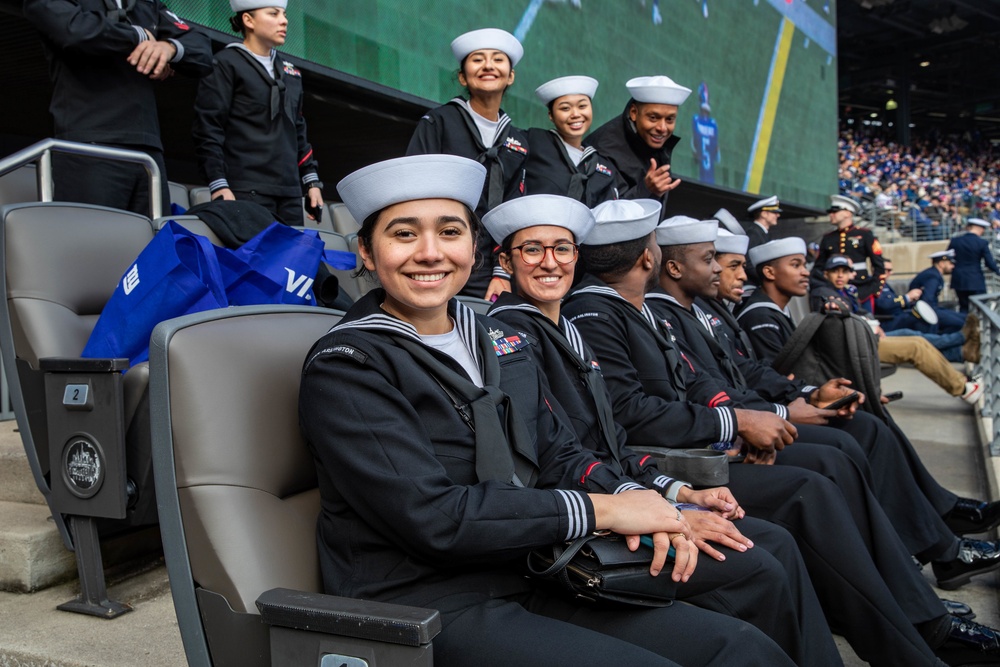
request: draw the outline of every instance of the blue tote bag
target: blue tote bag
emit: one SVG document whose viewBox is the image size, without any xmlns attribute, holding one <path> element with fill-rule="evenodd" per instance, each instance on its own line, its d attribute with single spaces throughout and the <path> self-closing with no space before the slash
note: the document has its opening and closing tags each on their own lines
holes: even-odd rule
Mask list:
<svg viewBox="0 0 1000 667">
<path fill-rule="evenodd" d="M 231 305 L 278 304 L 294 304 L 309 305 L 315 302 L 312 286 L 321 261 L 325 261 L 337 268 L 352 268 L 356 265 L 353 253 L 324 250 L 324 243 L 313 229 L 303 231 L 275 222 L 235 250 L 217 248 L 227 296 Z"/>
<path fill-rule="evenodd" d="M 153 328 L 160 322 L 174 317 L 229 305 L 215 248 L 207 238 L 191 233 L 172 221 L 168 221 L 125 273 L 104 309 L 81 356 L 97 358 L 128 358 L 133 365 L 148 359 L 148 345 Z"/>
</svg>

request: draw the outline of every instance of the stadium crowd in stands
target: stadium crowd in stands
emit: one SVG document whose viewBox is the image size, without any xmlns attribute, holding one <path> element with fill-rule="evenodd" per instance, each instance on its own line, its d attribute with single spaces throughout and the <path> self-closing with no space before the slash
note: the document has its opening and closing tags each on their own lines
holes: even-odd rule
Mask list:
<svg viewBox="0 0 1000 667">
<path fill-rule="evenodd" d="M 839 193 L 855 198 L 882 224 L 911 231 L 916 240 L 944 240 L 963 227 L 967 217 L 985 218 L 995 227 L 1000 226 L 1000 150 L 989 142 L 970 137 L 957 138 L 934 135 L 914 139 L 912 146 L 901 146 L 893 141 L 848 129 L 843 131 L 839 140 Z"/>
</svg>

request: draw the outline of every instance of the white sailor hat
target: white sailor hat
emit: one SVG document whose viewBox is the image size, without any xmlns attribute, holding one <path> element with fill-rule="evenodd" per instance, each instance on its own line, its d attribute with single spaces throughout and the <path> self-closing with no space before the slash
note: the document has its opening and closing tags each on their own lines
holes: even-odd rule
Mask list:
<svg viewBox="0 0 1000 667">
<path fill-rule="evenodd" d="M 781 257 L 799 254 L 806 255 L 806 245 L 803 239 L 796 237 L 788 237 L 759 245 L 749 250 L 749 257 L 752 264 L 759 265 Z"/>
<path fill-rule="evenodd" d="M 748 214 L 758 210 L 781 213 L 782 211 L 779 200 L 777 196 L 772 196 L 756 201 L 747 208 Z"/>
<path fill-rule="evenodd" d="M 857 203 L 849 197 L 841 195 L 830 195 L 831 204 L 827 212 L 829 213 L 840 210 L 846 210 L 855 215 L 860 214 L 860 208 Z"/>
<path fill-rule="evenodd" d="M 285 9 L 287 5 L 287 0 L 230 0 L 229 3 L 232 11 L 236 13 L 258 9 L 265 7 L 277 7 Z"/>
<path fill-rule="evenodd" d="M 497 243 L 501 243 L 510 235 L 525 228 L 542 225 L 549 225 L 565 228 L 571 232 L 577 245 L 582 243 L 594 227 L 595 222 L 593 214 L 589 208 L 579 201 L 565 196 L 546 194 L 540 194 L 515 198 L 496 206 L 483 216 L 482 221 L 486 229 Z"/>
<path fill-rule="evenodd" d="M 955 251 L 953 249 L 949 249 L 932 253 L 927 257 L 935 261 L 940 259 L 945 258 L 953 259 L 955 255 Z"/>
<path fill-rule="evenodd" d="M 649 199 L 638 199 L 636 200 L 612 200 L 601 203 L 592 210 L 596 223 L 585 243 L 593 246 L 617 243 L 643 238 L 656 228 L 661 208 L 660 202 Z"/>
<path fill-rule="evenodd" d="M 824 271 L 829 271 L 841 267 L 845 267 L 850 268 L 853 272 L 853 261 L 844 255 L 836 254 L 828 258 L 823 268 Z"/>
<path fill-rule="evenodd" d="M 977 218 L 968 218 L 966 222 L 968 225 L 972 225 L 981 227 L 986 228 L 991 228 L 991 223 L 983 219 Z"/>
<path fill-rule="evenodd" d="M 502 51 L 510 59 L 512 68 L 516 66 L 523 56 L 523 47 L 516 37 L 504 30 L 493 28 L 485 28 L 464 33 L 452 41 L 451 46 L 452 53 L 458 62 L 462 63 L 469 54 L 477 50 L 490 49 Z"/>
<path fill-rule="evenodd" d="M 599 84 L 597 80 L 588 76 L 564 76 L 549 81 L 536 88 L 535 93 L 542 103 L 546 105 L 558 98 L 567 95 L 585 95 L 592 100 Z"/>
<path fill-rule="evenodd" d="M 679 106 L 685 101 L 691 92 L 689 88 L 678 85 L 667 76 L 658 75 L 633 78 L 627 82 L 626 86 L 630 93 L 633 100 L 640 103 L 662 104 Z"/>
<path fill-rule="evenodd" d="M 746 232 L 737 220 L 729 211 L 724 208 L 719 208 L 712 217 L 719 221 L 720 225 L 734 235 L 738 236 L 742 235 L 745 236 Z"/>
<path fill-rule="evenodd" d="M 337 190 L 355 220 L 364 221 L 372 214 L 394 204 L 414 200 L 439 198 L 456 200 L 474 210 L 480 199 L 487 170 L 476 161 L 453 155 L 427 154 L 391 159 L 373 164 L 349 174 L 337 184 Z"/>
<path fill-rule="evenodd" d="M 749 243 L 749 237 L 744 234 L 740 235 L 732 233 L 725 229 L 719 229 L 715 244 L 716 253 L 729 253 L 741 255 L 746 255 Z"/>
<path fill-rule="evenodd" d="M 697 243 L 714 242 L 718 234 L 718 221 L 713 219 L 703 221 L 687 216 L 674 216 L 660 222 L 656 229 L 656 236 L 657 244 L 661 246 L 668 246 L 692 244 Z"/>
</svg>

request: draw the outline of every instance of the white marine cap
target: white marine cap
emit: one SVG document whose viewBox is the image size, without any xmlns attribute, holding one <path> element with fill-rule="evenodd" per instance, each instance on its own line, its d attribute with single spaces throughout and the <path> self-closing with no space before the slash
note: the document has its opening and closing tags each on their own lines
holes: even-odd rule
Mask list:
<svg viewBox="0 0 1000 667">
<path fill-rule="evenodd" d="M 937 260 L 945 257 L 953 259 L 955 257 L 955 253 L 954 249 L 949 249 L 931 253 L 928 257 L 933 260 Z"/>
<path fill-rule="evenodd" d="M 966 222 L 967 225 L 973 225 L 985 228 L 991 228 L 991 223 L 983 219 L 979 218 L 968 218 Z"/>
<path fill-rule="evenodd" d="M 725 229 L 719 229 L 715 244 L 716 253 L 729 253 L 741 255 L 746 255 L 749 243 L 749 237 L 744 234 L 740 235 L 732 233 Z"/>
<path fill-rule="evenodd" d="M 230 0 L 229 3 L 232 11 L 235 13 L 254 10 L 266 7 L 278 7 L 284 9 L 287 7 L 287 0 Z"/>
<path fill-rule="evenodd" d="M 457 200 L 474 210 L 479 203 L 486 175 L 486 168 L 474 160 L 458 156 L 438 154 L 424 154 L 392 159 L 373 164 L 349 174 L 337 184 L 337 190 L 355 220 L 362 222 L 372 214 L 391 205 L 406 201 L 437 198 Z"/>
<path fill-rule="evenodd" d="M 502 29 L 490 28 L 485 28 L 464 33 L 451 42 L 451 49 L 455 58 L 460 64 L 471 53 L 478 50 L 488 49 L 499 50 L 506 54 L 510 60 L 512 68 L 516 66 L 523 56 L 523 46 L 514 35 Z"/>
<path fill-rule="evenodd" d="M 638 199 L 634 200 L 612 200 L 601 203 L 592 210 L 596 223 L 586 240 L 587 245 L 604 245 L 629 241 L 645 237 L 656 228 L 661 208 L 660 202 L 649 199 Z"/>
<path fill-rule="evenodd" d="M 662 104 L 679 106 L 685 101 L 691 92 L 689 88 L 678 85 L 668 77 L 662 75 L 633 78 L 627 82 L 626 86 L 630 93 L 633 100 L 640 103 Z"/>
<path fill-rule="evenodd" d="M 769 211 L 780 213 L 782 212 L 779 200 L 777 196 L 772 196 L 756 201 L 747 208 L 748 214 L 758 210 Z"/>
<path fill-rule="evenodd" d="M 571 232 L 576 243 L 581 245 L 595 225 L 595 219 L 590 209 L 579 201 L 565 196 L 548 194 L 540 194 L 515 198 L 496 206 L 483 216 L 482 221 L 486 229 L 497 243 L 501 243 L 509 236 L 522 229 L 543 225 L 550 225 L 564 228 Z"/>
<path fill-rule="evenodd" d="M 584 95 L 593 99 L 599 84 L 597 80 L 588 76 L 564 76 L 549 81 L 536 88 L 535 93 L 542 103 L 546 105 L 558 98 L 567 95 Z"/>
<path fill-rule="evenodd" d="M 714 242 L 718 234 L 718 220 L 707 220 L 703 221 L 687 216 L 673 216 L 660 222 L 656 229 L 656 240 L 658 245 L 663 246 L 685 245 L 697 243 Z"/>
<path fill-rule="evenodd" d="M 828 213 L 840 210 L 846 210 L 851 212 L 852 214 L 857 215 L 860 213 L 860 207 L 854 200 L 849 197 L 841 195 L 830 195 L 831 203 Z"/>
<path fill-rule="evenodd" d="M 719 221 L 720 225 L 734 235 L 739 236 L 746 236 L 746 233 L 744 229 L 732 214 L 724 208 L 720 208 L 712 217 Z"/>
<path fill-rule="evenodd" d="M 806 255 L 806 245 L 803 239 L 796 237 L 788 237 L 759 245 L 749 250 L 749 256 L 750 260 L 753 265 L 759 265 L 772 260 L 786 256 L 799 254 Z"/>
</svg>

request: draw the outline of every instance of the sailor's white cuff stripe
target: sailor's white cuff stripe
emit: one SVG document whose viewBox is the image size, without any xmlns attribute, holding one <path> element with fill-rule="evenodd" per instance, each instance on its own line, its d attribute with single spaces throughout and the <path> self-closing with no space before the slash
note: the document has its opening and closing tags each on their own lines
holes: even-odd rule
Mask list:
<svg viewBox="0 0 1000 667">
<path fill-rule="evenodd" d="M 149 40 L 149 36 L 146 31 L 142 27 L 138 26 L 133 26 L 137 33 L 138 34 L 140 43 L 144 42 Z"/>
<path fill-rule="evenodd" d="M 665 490 L 671 484 L 675 481 L 675 479 L 665 475 L 658 475 L 653 481 L 653 485 L 658 488 Z"/>
<path fill-rule="evenodd" d="M 614 492 L 615 495 L 625 491 L 632 490 L 643 490 L 646 488 L 634 482 L 626 482 L 619 486 Z"/>
<path fill-rule="evenodd" d="M 228 188 L 230 187 L 227 180 L 224 178 L 218 179 L 209 183 L 209 190 L 213 193 L 221 189 Z"/>
<path fill-rule="evenodd" d="M 566 505 L 568 522 L 566 540 L 572 540 L 587 534 L 589 531 L 587 524 L 587 515 L 585 502 L 579 492 L 562 490 L 557 489 L 555 492 L 561 496 Z"/>
<path fill-rule="evenodd" d="M 667 500 L 671 502 L 677 502 L 677 497 L 681 489 L 686 487 L 690 488 L 691 485 L 680 480 L 675 480 L 667 490 L 664 495 Z"/>
<path fill-rule="evenodd" d="M 506 280 L 510 282 L 511 276 L 500 267 L 497 266 L 492 269 L 492 276 L 495 278 L 500 278 Z"/>
<path fill-rule="evenodd" d="M 772 405 L 774 405 L 775 413 L 783 419 L 788 419 L 788 408 L 785 406 L 776 403 Z"/>
<path fill-rule="evenodd" d="M 169 61 L 172 63 L 176 63 L 180 62 L 183 58 L 185 52 L 183 44 L 179 41 L 171 38 L 167 40 L 176 47 L 176 55 Z"/>
<path fill-rule="evenodd" d="M 736 423 L 735 417 L 731 408 L 725 407 L 718 407 L 714 408 L 719 416 L 720 424 L 720 429 L 719 442 L 732 442 L 736 435 L 735 431 Z"/>
</svg>

